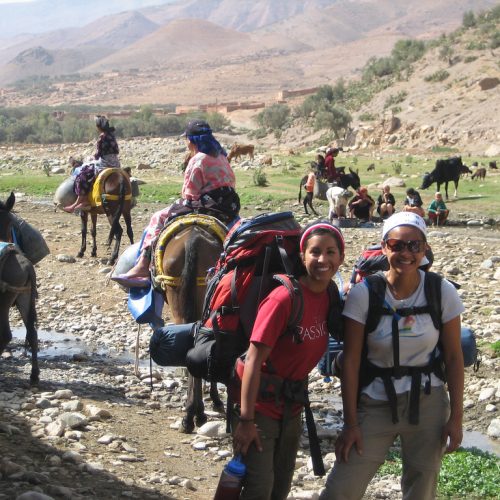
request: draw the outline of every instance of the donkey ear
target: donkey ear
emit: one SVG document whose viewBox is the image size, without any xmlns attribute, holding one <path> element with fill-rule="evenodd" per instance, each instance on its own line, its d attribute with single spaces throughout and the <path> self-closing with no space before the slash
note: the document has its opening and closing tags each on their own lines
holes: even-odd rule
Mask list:
<svg viewBox="0 0 500 500">
<path fill-rule="evenodd" d="M 12 191 L 6 202 L 6 207 L 7 211 L 10 211 L 14 205 L 15 203 L 15 195 Z"/>
</svg>

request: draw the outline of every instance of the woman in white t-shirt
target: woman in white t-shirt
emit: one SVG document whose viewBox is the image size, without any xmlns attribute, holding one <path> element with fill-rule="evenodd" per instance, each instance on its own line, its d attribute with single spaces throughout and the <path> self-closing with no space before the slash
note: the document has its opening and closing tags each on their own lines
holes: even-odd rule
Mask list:
<svg viewBox="0 0 500 500">
<path fill-rule="evenodd" d="M 460 341 L 460 317 L 464 307 L 453 285 L 444 278 L 441 283 L 441 335 L 428 313 L 397 316 L 393 324 L 393 315 L 383 315 L 375 328 L 366 334 L 366 358 L 374 368 L 375 376 L 364 386 L 360 382 L 360 364 L 364 358 L 365 340 L 365 327 L 368 317 L 369 291 L 365 282 L 358 283 L 349 293 L 344 310 L 345 322 L 344 354 L 341 380 L 344 416 L 344 427 L 336 443 L 336 464 L 329 476 L 320 499 L 361 499 L 371 479 L 384 461 L 388 451 L 399 435 L 401 441 L 403 469 L 401 482 L 404 500 L 424 500 L 434 498 L 443 453 L 455 451 L 462 441 L 462 411 L 464 376 L 463 359 Z M 384 305 L 393 310 L 427 306 L 424 290 L 425 272 L 418 270 L 427 246 L 425 221 L 418 215 L 410 212 L 400 212 L 385 220 L 382 235 L 382 247 L 391 268 L 384 273 L 385 285 Z M 438 371 L 413 377 L 414 386 L 412 390 L 412 373 L 432 364 L 439 339 L 441 343 L 448 392 Z M 399 365 L 403 370 L 398 374 L 392 369 L 396 364 L 395 352 L 399 353 Z"/>
</svg>

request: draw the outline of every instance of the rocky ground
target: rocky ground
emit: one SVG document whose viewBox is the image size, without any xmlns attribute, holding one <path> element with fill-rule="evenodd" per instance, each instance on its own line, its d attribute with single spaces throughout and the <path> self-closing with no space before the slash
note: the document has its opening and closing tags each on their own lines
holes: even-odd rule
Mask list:
<svg viewBox="0 0 500 500">
<path fill-rule="evenodd" d="M 17 213 L 41 230 L 52 253 L 36 266 L 39 286 L 39 329 L 42 337 L 41 382 L 37 389 L 28 386 L 30 365 L 21 348 L 23 331 L 15 313 L 11 318 L 18 336 L 0 359 L 0 499 L 11 499 L 26 491 L 38 491 L 55 498 L 211 499 L 222 467 L 231 452 L 231 441 L 224 431 L 223 416 L 209 411 L 209 423 L 195 435 L 183 435 L 178 432 L 186 381 L 183 373 L 153 366 L 152 392 L 146 351 L 151 331 L 146 326 L 139 335 L 141 357 L 140 376 L 134 374 L 133 357 L 138 330 L 127 310 L 125 292 L 107 280 L 110 269 L 105 263 L 107 223 L 101 219 L 98 229 L 98 258 L 73 259 L 79 248 L 79 221 L 77 217 L 54 211 L 49 201 L 20 198 L 15 206 Z M 459 291 L 466 306 L 463 322 L 473 328 L 481 345 L 482 361 L 478 373 L 467 368 L 464 425 L 469 432 L 468 445 L 481 444 L 499 452 L 498 443 L 485 438 L 486 433 L 500 435 L 498 363 L 488 345 L 499 340 L 500 310 L 500 253 L 500 231 L 488 226 L 448 227 L 430 231 L 429 239 L 437 258 L 433 269 L 463 285 Z M 312 376 L 313 400 L 323 452 L 328 469 L 334 461 L 333 446 L 341 421 L 338 381 L 327 383 L 317 373 Z M 325 480 L 312 476 L 306 438 L 299 455 L 290 499 L 316 498 Z M 379 227 L 345 229 L 348 257 L 341 273 L 346 280 L 356 257 L 366 245 L 378 241 Z M 368 498 L 401 498 L 397 477 L 384 477 L 373 481 L 368 492 Z M 155 207 L 140 205 L 134 212 L 134 231 L 139 234 Z"/>
</svg>

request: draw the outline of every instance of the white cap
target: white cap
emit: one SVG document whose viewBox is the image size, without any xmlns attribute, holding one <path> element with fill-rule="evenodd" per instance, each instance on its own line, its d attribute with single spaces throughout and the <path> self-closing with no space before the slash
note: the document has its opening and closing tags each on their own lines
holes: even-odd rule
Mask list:
<svg viewBox="0 0 500 500">
<path fill-rule="evenodd" d="M 399 226 L 406 225 L 415 227 L 421 231 L 425 238 L 427 230 L 426 224 L 423 218 L 415 213 L 409 212 L 398 212 L 384 221 L 382 232 L 382 239 L 393 229 Z"/>
</svg>

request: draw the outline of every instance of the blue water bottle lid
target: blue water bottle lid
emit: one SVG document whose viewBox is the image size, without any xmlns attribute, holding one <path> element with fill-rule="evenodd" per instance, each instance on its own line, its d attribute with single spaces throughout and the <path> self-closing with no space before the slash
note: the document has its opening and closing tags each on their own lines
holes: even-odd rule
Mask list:
<svg viewBox="0 0 500 500">
<path fill-rule="evenodd" d="M 246 473 L 246 468 L 245 464 L 243 464 L 237 456 L 227 463 L 226 468 L 227 471 L 235 475 L 242 477 L 244 477 Z"/>
</svg>

